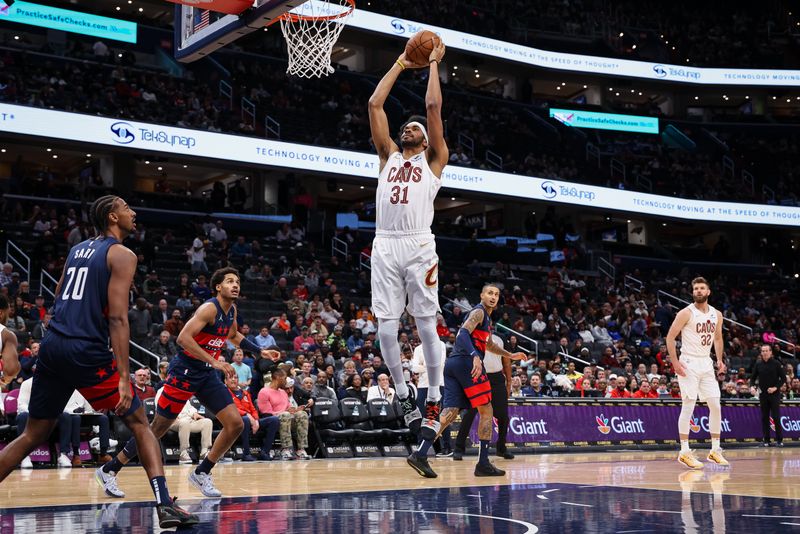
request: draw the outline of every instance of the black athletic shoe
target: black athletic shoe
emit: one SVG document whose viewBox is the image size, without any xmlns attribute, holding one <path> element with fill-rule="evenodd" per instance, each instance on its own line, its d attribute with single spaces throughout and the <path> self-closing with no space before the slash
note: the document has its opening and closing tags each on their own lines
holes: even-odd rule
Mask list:
<svg viewBox="0 0 800 534">
<path fill-rule="evenodd" d="M 452 457 L 454 453 L 455 452 L 451 449 L 442 449 L 438 454 L 437 452 L 436 457 Z"/>
<path fill-rule="evenodd" d="M 463 459 L 464 453 L 465 452 L 457 450 L 453 450 L 453 460 L 458 461 L 462 461 Z"/>
<path fill-rule="evenodd" d="M 437 478 L 438 475 L 433 471 L 428 462 L 427 458 L 420 457 L 415 453 L 411 453 L 407 459 L 407 463 L 419 473 L 422 476 L 426 478 Z"/>
<path fill-rule="evenodd" d="M 480 462 L 475 466 L 474 475 L 478 477 L 499 476 L 503 476 L 506 474 L 505 471 L 499 469 L 489 462 L 483 463 Z"/>
<path fill-rule="evenodd" d="M 159 527 L 163 529 L 195 525 L 199 523 L 199 518 L 195 515 L 189 513 L 176 505 L 174 497 L 172 504 L 157 505 L 156 509 L 159 520 Z"/>
<path fill-rule="evenodd" d="M 501 458 L 508 460 L 513 460 L 515 457 L 515 455 L 506 450 L 502 451 L 497 451 L 496 455 Z"/>
<path fill-rule="evenodd" d="M 777 443 L 776 441 L 776 446 L 779 447 L 784 447 L 784 443 L 782 441 L 778 441 Z"/>
<path fill-rule="evenodd" d="M 413 434 L 418 435 L 419 433 L 420 427 L 422 420 L 422 415 L 416 403 L 416 399 L 411 391 L 409 391 L 409 395 L 404 399 L 399 400 L 402 413 L 406 426 L 410 429 Z"/>
<path fill-rule="evenodd" d="M 761 447 L 768 447 L 772 446 L 770 442 L 766 441 L 764 443 L 763 441 Z"/>
</svg>

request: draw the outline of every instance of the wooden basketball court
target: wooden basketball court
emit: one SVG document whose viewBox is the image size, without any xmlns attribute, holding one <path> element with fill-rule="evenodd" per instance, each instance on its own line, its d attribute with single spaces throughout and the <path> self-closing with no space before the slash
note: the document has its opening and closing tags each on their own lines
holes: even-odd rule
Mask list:
<svg viewBox="0 0 800 534">
<path fill-rule="evenodd" d="M 186 481 L 191 466 L 169 466 L 166 471 L 171 493 L 202 519 L 195 532 L 342 532 L 408 532 L 424 530 L 442 532 L 765 532 L 800 527 L 800 456 L 795 448 L 727 450 L 730 469 L 709 464 L 701 471 L 688 471 L 676 462 L 676 453 L 663 451 L 522 455 L 511 461 L 493 459 L 508 475 L 498 478 L 477 478 L 473 476 L 474 456 L 459 462 L 444 457 L 430 460 L 438 479 L 422 479 L 401 458 L 380 458 L 221 464 L 214 469 L 215 481 L 226 497 L 206 500 Z M 120 487 L 128 494 L 125 499 L 109 499 L 95 482 L 93 468 L 15 471 L 0 487 L 6 508 L 0 510 L 3 532 L 10 527 L 31 532 L 76 531 L 145 531 L 157 528 L 150 502 L 152 495 L 141 467 L 128 467 L 119 476 Z M 57 527 L 67 521 L 68 530 Z"/>
</svg>

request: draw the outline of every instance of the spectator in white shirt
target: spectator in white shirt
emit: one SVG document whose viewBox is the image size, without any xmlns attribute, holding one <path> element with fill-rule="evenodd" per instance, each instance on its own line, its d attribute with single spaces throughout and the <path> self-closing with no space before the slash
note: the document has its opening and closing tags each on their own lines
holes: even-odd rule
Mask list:
<svg viewBox="0 0 800 534">
<path fill-rule="evenodd" d="M 547 324 L 544 320 L 543 314 L 540 312 L 538 312 L 536 318 L 531 325 L 531 330 L 535 333 L 540 334 L 547 328 Z"/>
<path fill-rule="evenodd" d="M 578 323 L 577 327 L 578 331 L 578 334 L 584 343 L 591 343 L 595 340 L 593 335 L 584 321 L 583 320 Z"/>
<path fill-rule="evenodd" d="M 227 233 L 223 226 L 223 222 L 217 219 L 215 227 L 210 230 L 209 235 L 210 239 L 215 243 L 218 243 L 228 239 Z"/>
<path fill-rule="evenodd" d="M 610 336 L 606 327 L 606 323 L 604 319 L 599 319 L 597 323 L 591 330 L 593 336 L 595 341 L 601 343 L 612 343 L 612 339 Z"/>
<path fill-rule="evenodd" d="M 367 397 L 367 402 L 374 399 L 385 399 L 390 402 L 393 402 L 395 395 L 395 389 L 390 387 L 389 378 L 385 373 L 381 373 L 378 377 L 378 385 L 371 386 L 368 390 Z"/>
</svg>

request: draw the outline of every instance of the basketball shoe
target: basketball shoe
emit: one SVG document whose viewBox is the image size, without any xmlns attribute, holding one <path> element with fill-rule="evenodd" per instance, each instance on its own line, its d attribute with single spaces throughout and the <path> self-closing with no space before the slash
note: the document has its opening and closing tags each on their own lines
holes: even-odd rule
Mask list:
<svg viewBox="0 0 800 534">
<path fill-rule="evenodd" d="M 680 452 L 678 458 L 678 462 L 682 464 L 690 469 L 703 469 L 703 464 L 695 457 L 694 452 L 690 450 L 691 451 L 685 452 Z"/>
<path fill-rule="evenodd" d="M 707 456 L 707 460 L 721 466 L 730 466 L 729 462 L 726 460 L 722 454 L 722 449 L 712 449 Z"/>
</svg>

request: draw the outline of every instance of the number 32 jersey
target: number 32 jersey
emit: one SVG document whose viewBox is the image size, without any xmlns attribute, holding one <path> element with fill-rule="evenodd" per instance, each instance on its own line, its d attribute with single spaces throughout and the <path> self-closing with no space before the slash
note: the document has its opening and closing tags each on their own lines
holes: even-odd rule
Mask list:
<svg viewBox="0 0 800 534">
<path fill-rule="evenodd" d="M 376 235 L 406 235 L 429 234 L 434 215 L 434 200 L 441 186 L 441 180 L 434 175 L 429 166 L 424 152 L 405 160 L 400 152 L 394 152 L 389 157 L 380 174 L 376 197 Z"/>
<path fill-rule="evenodd" d="M 687 307 L 691 313 L 691 317 L 681 331 L 681 355 L 703 357 L 708 358 L 712 347 L 715 333 L 718 326 L 718 311 L 713 307 L 708 304 L 708 311 L 703 313 L 692 304 Z"/>
<path fill-rule="evenodd" d="M 62 336 L 97 341 L 101 343 L 108 343 L 109 337 L 108 314 L 108 288 L 111 272 L 107 264 L 107 255 L 109 248 L 119 242 L 112 237 L 103 237 L 84 241 L 73 247 L 69 252 L 64 268 L 60 291 L 55 297 L 54 313 L 49 327 Z"/>
</svg>

